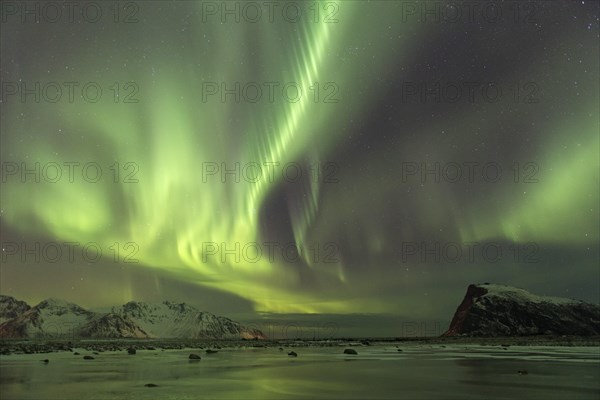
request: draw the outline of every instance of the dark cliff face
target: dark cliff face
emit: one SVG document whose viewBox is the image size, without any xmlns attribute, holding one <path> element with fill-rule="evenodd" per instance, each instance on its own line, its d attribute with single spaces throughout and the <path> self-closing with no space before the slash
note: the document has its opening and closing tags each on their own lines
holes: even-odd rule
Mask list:
<svg viewBox="0 0 600 400">
<path fill-rule="evenodd" d="M 600 306 L 573 300 L 535 296 L 521 289 L 484 284 L 486 285 L 469 285 L 464 299 L 457 309 L 448 330 L 443 336 L 455 336 L 459 335 L 474 336 L 518 336 L 551 334 L 560 335 L 600 335 Z"/>
<path fill-rule="evenodd" d="M 465 321 L 467 321 L 475 298 L 482 296 L 488 292 L 487 290 L 472 284 L 467 287 L 467 292 L 463 300 L 457 309 L 450 324 L 449 330 L 442 335 L 445 336 L 452 336 L 460 334 L 465 331 Z"/>
</svg>

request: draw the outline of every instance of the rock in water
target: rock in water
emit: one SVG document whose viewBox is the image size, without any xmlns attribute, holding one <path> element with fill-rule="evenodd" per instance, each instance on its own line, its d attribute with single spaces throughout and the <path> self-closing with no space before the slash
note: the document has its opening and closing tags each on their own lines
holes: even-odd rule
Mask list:
<svg viewBox="0 0 600 400">
<path fill-rule="evenodd" d="M 188 360 L 199 360 L 202 358 L 198 355 L 193 353 L 191 354 L 190 354 L 188 358 L 190 359 Z"/>
<path fill-rule="evenodd" d="M 357 351 L 353 349 L 349 348 L 348 348 L 344 350 L 344 354 L 357 355 L 358 355 Z"/>
<path fill-rule="evenodd" d="M 468 287 L 467 292 L 462 302 L 457 309 L 447 332 L 442 336 L 457 336 L 461 335 L 486 337 L 501 336 L 518 336 L 551 334 L 558 335 L 576 335 L 581 336 L 600 335 L 600 306 L 566 298 L 538 296 L 521 289 L 507 286 L 492 284 L 472 285 Z"/>
<path fill-rule="evenodd" d="M 206 352 L 207 354 L 211 354 L 218 353 L 218 350 L 207 349 Z"/>
<path fill-rule="evenodd" d="M 147 387 L 158 387 L 158 385 L 152 383 L 148 383 L 143 386 Z"/>
<path fill-rule="evenodd" d="M 131 355 L 135 355 L 136 353 L 136 349 L 133 347 L 131 347 L 127 349 L 128 354 Z"/>
<path fill-rule="evenodd" d="M 49 362 L 49 360 L 47 359 L 43 359 L 45 360 L 40 360 L 46 364 L 50 363 Z"/>
<path fill-rule="evenodd" d="M 298 355 L 296 352 L 292 351 L 288 353 L 288 356 L 297 357 Z"/>
<path fill-rule="evenodd" d="M 86 355 L 82 357 L 84 358 L 82 359 L 87 360 L 94 360 L 94 357 L 87 355 Z"/>
</svg>

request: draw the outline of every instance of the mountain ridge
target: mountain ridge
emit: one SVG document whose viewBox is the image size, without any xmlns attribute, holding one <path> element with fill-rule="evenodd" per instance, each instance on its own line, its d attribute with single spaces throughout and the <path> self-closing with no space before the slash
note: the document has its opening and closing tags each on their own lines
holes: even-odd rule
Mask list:
<svg viewBox="0 0 600 400">
<path fill-rule="evenodd" d="M 97 312 L 88 310 L 74 303 L 59 299 L 51 298 L 43 300 L 31 308 L 27 303 L 9 296 L 0 295 L 0 315 L 3 319 L 0 323 L 0 338 L 28 338 L 51 337 L 94 338 L 163 338 L 196 339 L 202 338 L 211 339 L 267 339 L 260 330 L 247 327 L 228 318 L 203 311 L 185 303 L 178 303 L 167 300 L 160 303 L 150 303 L 131 301 L 120 306 L 113 306 L 109 312 Z"/>
</svg>

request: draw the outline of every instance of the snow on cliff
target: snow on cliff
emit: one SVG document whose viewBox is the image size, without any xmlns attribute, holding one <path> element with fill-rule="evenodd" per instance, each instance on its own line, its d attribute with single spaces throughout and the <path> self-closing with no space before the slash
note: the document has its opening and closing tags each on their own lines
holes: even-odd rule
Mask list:
<svg viewBox="0 0 600 400">
<path fill-rule="evenodd" d="M 570 299 L 535 295 L 525 290 L 513 287 L 487 283 L 476 285 L 469 285 L 467 292 L 462 302 L 458 307 L 448 330 L 443 336 L 467 335 L 472 336 L 516 336 L 549 334 L 572 335 L 600 335 L 600 306 Z"/>
</svg>

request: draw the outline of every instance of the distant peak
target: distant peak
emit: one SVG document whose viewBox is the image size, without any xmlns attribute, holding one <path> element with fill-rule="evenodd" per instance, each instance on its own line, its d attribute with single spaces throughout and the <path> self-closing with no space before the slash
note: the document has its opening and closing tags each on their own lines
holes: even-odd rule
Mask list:
<svg viewBox="0 0 600 400">
<path fill-rule="evenodd" d="M 82 307 L 74 303 L 68 302 L 64 300 L 56 298 L 49 298 L 44 300 L 39 303 L 33 308 L 37 309 L 56 308 L 81 309 L 83 309 Z"/>
<path fill-rule="evenodd" d="M 8 295 L 4 295 L 0 294 L 0 302 L 22 302 L 22 301 L 17 299 L 13 297 Z"/>
</svg>

